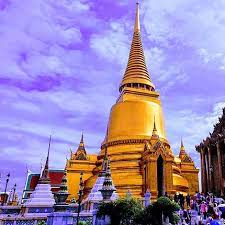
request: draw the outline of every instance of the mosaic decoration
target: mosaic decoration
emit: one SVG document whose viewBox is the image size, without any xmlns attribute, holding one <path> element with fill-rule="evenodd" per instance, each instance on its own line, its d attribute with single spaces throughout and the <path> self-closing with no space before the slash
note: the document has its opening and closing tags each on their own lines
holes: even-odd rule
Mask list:
<svg viewBox="0 0 225 225">
<path fill-rule="evenodd" d="M 11 214 L 18 215 L 20 212 L 20 208 L 16 208 L 18 209 L 2 209 L 0 213 L 1 214 Z"/>
<path fill-rule="evenodd" d="M 18 220 L 17 222 L 16 220 L 16 225 L 34 225 L 35 220 Z"/>
<path fill-rule="evenodd" d="M 12 221 L 6 220 L 5 222 L 4 220 L 4 225 L 13 225 L 14 221 Z"/>
<path fill-rule="evenodd" d="M 33 207 L 28 209 L 28 213 L 49 213 L 53 212 L 53 208 L 45 208 Z"/>
</svg>

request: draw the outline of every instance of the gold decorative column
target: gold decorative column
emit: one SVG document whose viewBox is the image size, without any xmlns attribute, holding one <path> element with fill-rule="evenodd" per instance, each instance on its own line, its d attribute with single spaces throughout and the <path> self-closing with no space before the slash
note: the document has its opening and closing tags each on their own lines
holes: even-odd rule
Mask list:
<svg viewBox="0 0 225 225">
<path fill-rule="evenodd" d="M 157 196 L 158 195 L 157 186 L 157 166 L 156 159 L 150 159 L 152 160 L 148 162 L 148 177 L 147 181 L 148 179 L 149 189 L 150 191 L 153 196 Z M 152 177 L 152 179 L 150 179 L 148 178 Z"/>
<path fill-rule="evenodd" d="M 165 162 L 164 170 L 165 172 L 164 171 L 165 177 L 165 191 L 169 194 L 173 194 L 173 182 L 170 182 L 173 180 L 173 176 L 172 165 L 173 160 L 168 159 L 170 160 L 166 161 Z"/>
</svg>

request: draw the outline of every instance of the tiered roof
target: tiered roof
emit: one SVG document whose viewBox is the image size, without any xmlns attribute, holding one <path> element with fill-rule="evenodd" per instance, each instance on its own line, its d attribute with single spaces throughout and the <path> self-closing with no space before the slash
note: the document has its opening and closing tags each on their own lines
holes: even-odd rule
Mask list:
<svg viewBox="0 0 225 225">
<path fill-rule="evenodd" d="M 154 90 L 154 88 L 155 88 L 150 79 L 145 60 L 144 52 L 143 50 L 141 36 L 140 28 L 139 9 L 139 5 L 137 2 L 136 14 L 136 18 L 135 22 L 133 38 L 129 56 L 127 67 L 122 81 L 120 87 L 120 91 L 122 91 L 123 87 L 127 85 L 134 84 L 139 84 L 146 85 L 150 88 Z"/>
</svg>

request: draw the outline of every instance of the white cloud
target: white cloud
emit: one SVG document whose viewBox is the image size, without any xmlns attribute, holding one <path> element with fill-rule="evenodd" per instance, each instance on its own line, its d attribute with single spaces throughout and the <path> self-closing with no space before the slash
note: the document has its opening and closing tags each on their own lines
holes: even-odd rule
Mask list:
<svg viewBox="0 0 225 225">
<path fill-rule="evenodd" d="M 0 21 L 1 25 L 0 29 L 1 37 L 0 50 L 1 48 L 0 57 L 1 58 L 0 65 L 1 69 L 0 73 L 0 77 L 8 78 L 27 79 L 33 79 L 38 76 L 43 75 L 56 76 L 54 75 L 63 73 L 63 74 L 71 76 L 74 72 L 73 67 L 69 67 L 64 61 L 64 58 L 68 58 L 67 55 L 74 51 L 74 47 L 82 41 L 82 35 L 80 31 L 80 25 L 78 20 L 77 22 L 78 13 L 81 17 L 90 14 L 94 23 L 95 17 L 91 13 L 89 5 L 78 1 L 74 2 L 69 0 L 58 1 L 46 0 L 37 1 L 33 0 L 24 0 L 22 5 L 20 1 L 17 0 L 12 2 L 8 2 L 7 7 L 1 3 L 3 10 L 0 15 Z M 55 55 L 60 47 L 61 49 L 61 55 Z"/>
<path fill-rule="evenodd" d="M 195 145 L 197 145 L 210 134 L 208 133 L 213 131 L 213 126 L 218 120 L 219 116 L 221 116 L 223 111 L 222 109 L 225 107 L 225 102 L 218 102 L 212 107 L 211 111 L 206 112 L 201 114 L 196 112 L 191 109 L 187 110 L 187 109 L 175 111 L 169 110 L 166 116 L 167 120 L 166 128 L 167 126 L 169 141 L 170 139 L 173 149 L 174 147 L 174 152 L 178 153 L 180 145 L 180 140 L 182 136 L 186 147 L 187 151 L 195 154 Z"/>
<path fill-rule="evenodd" d="M 224 40 L 225 32 L 225 1 L 207 1 L 207 3 L 203 0 L 197 2 L 193 0 L 181 0 L 158 1 L 148 0 L 143 3 L 143 8 L 145 8 L 144 19 L 145 27 L 149 35 L 149 39 L 155 41 L 168 48 L 170 48 L 174 43 L 178 45 L 188 46 L 190 48 L 194 48 L 198 53 L 201 49 L 205 49 L 211 56 L 216 57 L 217 55 L 224 54 L 225 46 Z"/>
<path fill-rule="evenodd" d="M 129 54 L 130 45 L 131 41 L 125 31 L 125 26 L 121 22 L 111 22 L 110 24 L 110 28 L 107 30 L 101 33 L 92 35 L 90 42 L 90 47 L 102 57 L 112 62 L 113 63 L 119 63 L 119 64 L 124 66 L 126 64 Z"/>
</svg>

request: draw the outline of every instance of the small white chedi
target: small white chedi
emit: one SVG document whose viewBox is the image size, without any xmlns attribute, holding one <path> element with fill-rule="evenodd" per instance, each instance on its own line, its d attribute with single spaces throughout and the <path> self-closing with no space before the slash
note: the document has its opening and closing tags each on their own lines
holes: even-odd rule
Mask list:
<svg viewBox="0 0 225 225">
<path fill-rule="evenodd" d="M 56 203 L 55 202 L 54 196 L 51 190 L 51 187 L 49 175 L 49 153 L 50 149 L 51 137 L 50 138 L 47 157 L 46 161 L 45 166 L 42 172 L 39 180 L 38 183 L 30 197 L 26 202 L 24 205 L 28 208 L 31 207 L 54 207 L 52 206 Z"/>
</svg>

